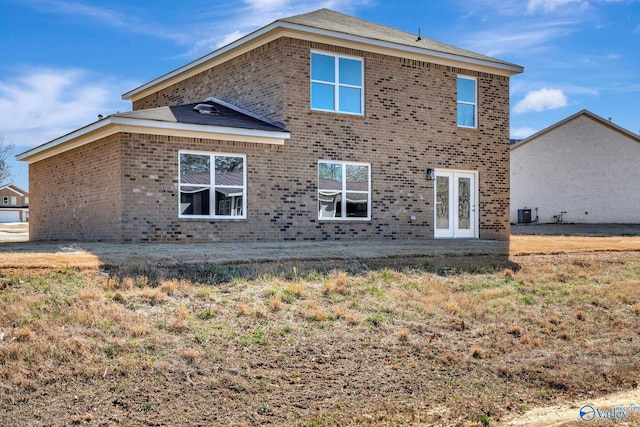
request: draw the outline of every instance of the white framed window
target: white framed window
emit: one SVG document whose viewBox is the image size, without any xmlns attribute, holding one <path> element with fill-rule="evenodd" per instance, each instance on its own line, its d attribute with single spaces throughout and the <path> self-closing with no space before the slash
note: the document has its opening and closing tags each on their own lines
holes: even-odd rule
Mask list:
<svg viewBox="0 0 640 427">
<path fill-rule="evenodd" d="M 17 204 L 17 197 L 15 196 L 11 196 L 11 204 L 12 206 L 16 206 Z"/>
<path fill-rule="evenodd" d="M 472 128 L 477 128 L 477 81 L 475 78 L 463 76 L 457 76 L 457 124 L 459 127 Z"/>
<path fill-rule="evenodd" d="M 24 204 L 27 205 L 29 204 L 29 198 L 30 197 L 26 196 L 24 198 Z"/>
<path fill-rule="evenodd" d="M 363 59 L 359 58 L 311 51 L 311 109 L 316 110 L 358 115 L 364 115 L 364 70 Z"/>
<path fill-rule="evenodd" d="M 369 220 L 371 215 L 371 169 L 370 164 L 319 160 L 318 165 L 318 218 L 322 220 Z"/>
<path fill-rule="evenodd" d="M 204 152 L 179 151 L 179 218 L 226 219 L 246 219 L 246 156 L 239 154 L 209 153 Z"/>
<path fill-rule="evenodd" d="M 3 196 L 3 205 L 9 205 L 9 197 L 7 196 Z"/>
</svg>

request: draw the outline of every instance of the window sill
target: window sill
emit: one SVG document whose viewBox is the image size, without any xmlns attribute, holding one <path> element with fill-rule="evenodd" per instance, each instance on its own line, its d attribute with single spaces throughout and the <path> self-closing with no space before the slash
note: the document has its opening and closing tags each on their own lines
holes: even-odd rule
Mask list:
<svg viewBox="0 0 640 427">
<path fill-rule="evenodd" d="M 323 217 L 325 218 L 318 218 L 319 223 L 320 222 L 346 222 L 350 223 L 355 222 L 369 222 L 373 221 L 369 218 L 329 218 Z"/>
<path fill-rule="evenodd" d="M 217 221 L 230 222 L 228 221 L 236 222 L 240 222 L 248 220 L 246 217 L 232 217 L 234 218 L 226 217 L 185 217 L 181 216 L 177 219 L 183 221 L 203 221 L 208 222 Z"/>
<path fill-rule="evenodd" d="M 334 115 L 348 116 L 358 118 L 364 118 L 367 116 L 363 113 L 353 113 L 337 111 L 327 110 L 315 109 L 311 108 L 310 111 L 313 113 L 320 113 Z"/>
</svg>

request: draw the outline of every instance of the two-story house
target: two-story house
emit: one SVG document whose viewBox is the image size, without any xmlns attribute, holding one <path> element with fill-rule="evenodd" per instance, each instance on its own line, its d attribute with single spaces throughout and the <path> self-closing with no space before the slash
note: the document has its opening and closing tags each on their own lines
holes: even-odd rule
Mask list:
<svg viewBox="0 0 640 427">
<path fill-rule="evenodd" d="M 29 218 L 29 192 L 21 188 L 14 184 L 8 184 L 0 187 L 0 223 L 26 222 Z"/>
<path fill-rule="evenodd" d="M 19 155 L 19 160 L 28 161 L 32 196 L 31 240 L 201 241 L 360 240 L 459 238 L 509 239 L 509 77 L 523 71 L 523 67 L 325 9 L 276 21 L 232 43 L 122 95 L 134 105 L 131 112 L 112 115 Z"/>
</svg>

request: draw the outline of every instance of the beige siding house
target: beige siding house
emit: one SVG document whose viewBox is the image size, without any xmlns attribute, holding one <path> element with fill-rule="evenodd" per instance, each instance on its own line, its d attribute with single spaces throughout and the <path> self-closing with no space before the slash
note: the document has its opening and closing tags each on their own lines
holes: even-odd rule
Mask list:
<svg viewBox="0 0 640 427">
<path fill-rule="evenodd" d="M 29 192 L 13 184 L 9 184 L 0 187 L 0 223 L 26 222 L 29 218 Z"/>
<path fill-rule="evenodd" d="M 556 222 L 561 213 L 563 222 L 584 223 L 640 223 L 640 136 L 622 128 L 586 110 L 582 110 L 514 145 L 511 151 L 511 223 L 518 223 L 518 209 L 532 209 L 532 219 L 535 220 L 536 208 L 539 221 L 543 223 Z"/>
<path fill-rule="evenodd" d="M 29 163 L 32 200 L 31 240 L 198 241 L 408 240 L 426 241 L 436 238 L 509 239 L 509 77 L 523 71 L 523 67 L 424 38 L 326 9 L 279 20 L 201 58 L 124 94 L 133 104 L 133 112 L 115 114 L 17 156 Z"/>
</svg>

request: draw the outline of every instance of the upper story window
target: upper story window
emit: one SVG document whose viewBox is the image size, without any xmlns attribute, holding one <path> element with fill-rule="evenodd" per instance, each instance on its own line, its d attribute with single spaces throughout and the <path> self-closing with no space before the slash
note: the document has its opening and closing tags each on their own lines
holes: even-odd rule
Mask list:
<svg viewBox="0 0 640 427">
<path fill-rule="evenodd" d="M 9 197 L 7 196 L 3 196 L 3 205 L 8 205 L 9 203 Z"/>
<path fill-rule="evenodd" d="M 477 128 L 477 80 L 474 78 L 458 76 L 457 81 L 457 123 L 459 127 L 473 128 Z"/>
<path fill-rule="evenodd" d="M 242 219 L 246 218 L 246 179 L 245 156 L 236 154 L 201 153 L 195 152 L 179 152 L 179 218 L 187 218 Z"/>
<path fill-rule="evenodd" d="M 29 204 L 29 197 L 27 196 L 25 196 L 24 200 L 24 204 L 27 205 Z"/>
<path fill-rule="evenodd" d="M 11 204 L 12 206 L 16 206 L 17 204 L 17 197 L 15 196 L 11 196 Z"/>
<path fill-rule="evenodd" d="M 329 161 L 318 161 L 318 219 L 345 219 L 366 220 L 370 219 L 370 165 L 366 164 Z"/>
<path fill-rule="evenodd" d="M 323 53 L 311 52 L 311 108 L 317 110 L 362 115 L 364 111 L 363 104 L 363 59 Z"/>
</svg>

